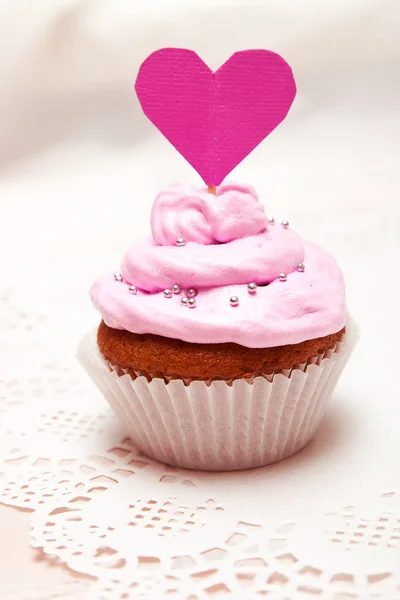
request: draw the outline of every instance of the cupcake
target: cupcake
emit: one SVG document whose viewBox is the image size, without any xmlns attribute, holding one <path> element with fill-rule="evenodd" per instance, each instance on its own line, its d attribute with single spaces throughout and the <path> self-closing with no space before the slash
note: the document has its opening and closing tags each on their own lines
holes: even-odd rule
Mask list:
<svg viewBox="0 0 400 600">
<path fill-rule="evenodd" d="M 119 272 L 105 275 L 95 282 L 91 291 L 92 301 L 103 317 L 96 336 L 87 338 L 80 351 L 83 361 L 94 380 L 124 422 L 133 441 L 145 454 L 172 465 L 198 469 L 238 469 L 260 466 L 286 457 L 301 449 L 315 434 L 327 401 L 348 357 L 352 343 L 346 328 L 347 315 L 342 274 L 334 259 L 319 246 L 303 239 L 286 222 L 279 224 L 267 219 L 254 190 L 246 185 L 222 184 L 214 195 L 204 190 L 176 184 L 161 192 L 155 200 L 151 217 L 151 236 L 134 244 L 123 259 Z"/>
<path fill-rule="evenodd" d="M 80 346 L 79 357 L 90 376 L 120 417 L 134 443 L 144 454 L 169 464 L 193 469 L 230 470 L 257 467 L 288 457 L 305 446 L 316 433 L 328 400 L 354 345 L 354 333 L 347 317 L 343 276 L 334 259 L 319 246 L 302 238 L 287 222 L 277 223 L 266 217 L 263 205 L 250 185 L 212 181 L 218 184 L 196 188 L 183 184 L 172 185 L 159 193 L 153 204 L 149 237 L 132 245 L 118 271 L 99 278 L 91 288 L 91 299 L 102 317 L 98 330 L 87 335 Z"/>
</svg>

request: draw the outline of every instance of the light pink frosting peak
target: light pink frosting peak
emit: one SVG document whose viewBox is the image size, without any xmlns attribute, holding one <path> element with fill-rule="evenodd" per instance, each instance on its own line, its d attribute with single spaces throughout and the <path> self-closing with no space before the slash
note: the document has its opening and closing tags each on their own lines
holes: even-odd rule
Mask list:
<svg viewBox="0 0 400 600">
<path fill-rule="evenodd" d="M 253 188 L 239 184 L 225 183 L 218 188 L 216 195 L 208 193 L 206 188 L 201 189 L 181 184 L 172 185 L 159 193 L 154 202 L 151 217 L 151 225 L 153 240 L 160 245 L 175 245 L 177 238 L 182 238 L 187 242 L 195 242 L 202 244 L 226 243 L 237 239 L 255 235 L 267 229 L 267 221 L 263 206 L 258 202 L 258 198 Z"/>
<path fill-rule="evenodd" d="M 99 278 L 92 287 L 91 298 L 108 326 L 141 334 L 149 333 L 196 343 L 216 343 L 235 342 L 248 347 L 269 347 L 296 343 L 337 332 L 346 324 L 344 283 L 340 269 L 332 257 L 319 246 L 303 239 L 293 230 L 277 224 L 268 226 L 264 211 L 253 189 L 245 185 L 227 184 L 220 187 L 215 197 L 204 190 L 181 185 L 171 186 L 159 194 L 154 203 L 151 220 L 152 235 L 143 241 L 135 243 L 124 257 L 121 266 L 122 281 L 116 281 L 112 273 Z M 197 289 L 196 308 L 182 306 L 181 299 L 190 287 Z M 173 288 L 175 283 L 180 287 L 180 293 L 164 296 L 164 290 Z M 239 306 L 230 305 L 231 295 L 239 298 Z M 248 289 L 249 282 L 259 286 L 253 294 Z M 187 243 L 178 247 L 176 241 L 181 236 Z M 137 294 L 129 292 L 130 285 L 137 288 Z M 282 272 L 288 276 L 283 282 L 279 277 Z"/>
</svg>

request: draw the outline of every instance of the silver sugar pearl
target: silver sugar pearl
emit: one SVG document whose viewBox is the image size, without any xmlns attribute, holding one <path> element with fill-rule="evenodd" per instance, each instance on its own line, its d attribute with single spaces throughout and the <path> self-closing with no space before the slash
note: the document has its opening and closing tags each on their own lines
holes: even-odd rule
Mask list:
<svg viewBox="0 0 400 600">
<path fill-rule="evenodd" d="M 305 268 L 305 267 L 304 263 L 299 263 L 297 266 L 297 271 L 302 272 L 304 272 Z"/>
<path fill-rule="evenodd" d="M 181 290 L 179 285 L 178 284 L 174 284 L 172 288 L 173 293 L 175 294 L 179 294 Z"/>
<path fill-rule="evenodd" d="M 281 226 L 286 229 L 289 227 L 289 222 L 287 220 L 283 220 L 285 221 L 282 221 Z"/>
<path fill-rule="evenodd" d="M 258 287 L 256 283 L 252 282 L 247 285 L 248 292 L 251 293 L 256 293 Z"/>
<path fill-rule="evenodd" d="M 279 276 L 279 280 L 283 282 L 287 281 L 287 274 L 285 273 L 281 273 Z"/>
<path fill-rule="evenodd" d="M 183 296 L 182 298 L 181 296 L 180 302 L 182 305 L 187 306 L 188 304 L 189 299 L 185 296 Z"/>
<path fill-rule="evenodd" d="M 238 306 L 239 304 L 239 298 L 236 296 L 231 296 L 230 298 L 230 302 L 231 306 Z"/>
<path fill-rule="evenodd" d="M 115 273 L 114 274 L 114 280 L 118 282 L 122 282 L 123 279 L 121 273 L 117 272 Z"/>
<path fill-rule="evenodd" d="M 165 298 L 171 298 L 172 296 L 172 290 L 170 289 L 165 289 L 163 293 Z"/>
<path fill-rule="evenodd" d="M 183 237 L 182 239 L 181 237 L 176 239 L 176 245 L 182 247 L 180 246 L 185 246 L 186 242 Z"/>
<path fill-rule="evenodd" d="M 275 222 L 275 218 L 273 217 L 268 217 L 268 221 L 272 226 Z"/>
<path fill-rule="evenodd" d="M 195 298 L 189 298 L 188 300 L 188 304 L 189 308 L 194 308 L 196 306 L 196 302 Z"/>
<path fill-rule="evenodd" d="M 130 287 L 129 285 L 128 292 L 131 294 L 137 295 L 135 294 L 137 294 L 137 290 L 136 286 L 132 285 Z"/>
<path fill-rule="evenodd" d="M 187 295 L 189 298 L 193 298 L 197 296 L 197 290 L 193 288 L 191 288 L 187 290 Z"/>
</svg>

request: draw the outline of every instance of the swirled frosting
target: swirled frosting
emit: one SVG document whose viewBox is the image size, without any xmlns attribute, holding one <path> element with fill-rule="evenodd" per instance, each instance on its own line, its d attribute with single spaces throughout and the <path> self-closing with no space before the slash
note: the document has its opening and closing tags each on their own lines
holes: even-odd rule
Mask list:
<svg viewBox="0 0 400 600">
<path fill-rule="evenodd" d="M 116 281 L 112 273 L 95 281 L 91 291 L 92 300 L 108 326 L 141 334 L 150 333 L 196 343 L 214 343 L 235 342 L 247 347 L 268 347 L 292 344 L 337 332 L 345 325 L 346 315 L 344 284 L 341 272 L 333 258 L 319 246 L 303 239 L 293 230 L 269 223 L 252 187 L 235 184 L 224 184 L 218 188 L 216 197 L 205 190 L 176 184 L 161 192 L 155 200 L 151 217 L 151 236 L 133 245 L 122 261 L 121 269 L 122 281 Z M 196 307 L 192 309 L 180 303 L 181 298 L 190 287 L 197 290 Z M 163 290 L 172 288 L 175 283 L 181 288 L 180 293 L 165 298 Z M 251 281 L 258 285 L 256 293 L 249 293 L 247 286 Z M 233 295 L 239 298 L 239 306 L 232 306 L 229 299 Z M 137 294 L 128 293 L 131 285 L 137 286 Z M 297 270 L 298 263 L 305 263 L 304 273 Z M 186 241 L 182 247 L 176 244 L 178 237 Z M 279 279 L 280 273 L 287 273 L 286 282 Z"/>
<path fill-rule="evenodd" d="M 155 242 L 161 245 L 175 245 L 177 238 L 182 237 L 187 242 L 196 242 L 200 244 L 206 244 L 226 243 L 240 238 L 258 234 L 266 230 L 266 220 L 263 206 L 258 201 L 257 195 L 251 187 L 237 184 L 233 185 L 228 183 L 220 186 L 216 195 L 210 194 L 205 190 L 179 184 L 171 186 L 159 193 L 154 202 L 151 218 L 152 235 Z"/>
</svg>

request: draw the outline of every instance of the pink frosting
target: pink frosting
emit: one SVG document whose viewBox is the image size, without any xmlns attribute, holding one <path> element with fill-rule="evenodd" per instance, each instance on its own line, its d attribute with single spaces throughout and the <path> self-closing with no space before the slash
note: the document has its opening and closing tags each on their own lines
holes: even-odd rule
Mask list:
<svg viewBox="0 0 400 600">
<path fill-rule="evenodd" d="M 108 326 L 137 333 L 151 333 L 196 343 L 212 343 L 235 342 L 248 347 L 267 347 L 291 344 L 337 332 L 345 325 L 346 315 L 344 284 L 341 272 L 333 258 L 319 246 L 304 240 L 293 230 L 269 224 L 253 189 L 242 185 L 225 184 L 219 188 L 216 197 L 206 191 L 179 185 L 171 186 L 156 197 L 151 218 L 152 236 L 134 245 L 123 259 L 121 268 L 122 282 L 116 281 L 111 273 L 96 281 L 91 290 L 91 298 Z M 197 289 L 196 308 L 190 309 L 179 302 L 187 288 Z M 163 290 L 172 287 L 176 282 L 183 291 L 169 298 L 164 297 Z M 251 282 L 258 284 L 256 293 L 250 294 L 246 286 Z M 239 296 L 239 306 L 230 306 L 231 295 Z M 186 246 L 176 246 L 176 240 L 179 236 L 186 240 Z M 128 292 L 129 284 L 138 287 L 137 295 Z M 287 281 L 279 281 L 279 273 L 287 273 Z M 297 269 L 298 263 L 304 263 L 305 271 L 300 273 Z"/>
<path fill-rule="evenodd" d="M 266 219 L 263 206 L 259 202 L 256 194 L 252 187 L 242 185 L 225 183 L 218 188 L 216 195 L 208 193 L 206 189 L 200 189 L 180 184 L 173 185 L 159 193 L 154 202 L 151 218 L 152 235 L 155 242 L 161 245 L 174 245 L 177 238 L 181 237 L 188 242 L 195 242 L 202 244 L 226 243 L 240 238 L 258 234 L 266 229 Z"/>
</svg>

